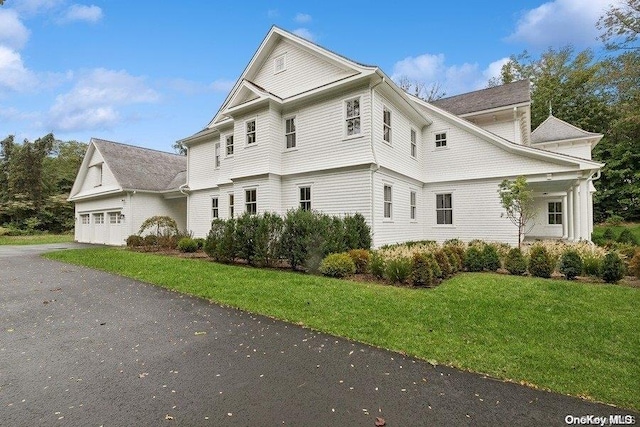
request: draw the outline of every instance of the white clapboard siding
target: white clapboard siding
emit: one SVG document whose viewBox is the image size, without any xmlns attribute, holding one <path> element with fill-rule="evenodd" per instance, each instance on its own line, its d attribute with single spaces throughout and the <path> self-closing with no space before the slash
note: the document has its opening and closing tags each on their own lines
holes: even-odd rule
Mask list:
<svg viewBox="0 0 640 427">
<path fill-rule="evenodd" d="M 336 81 L 353 74 L 354 71 L 341 68 L 326 59 L 311 53 L 300 46 L 282 39 L 277 44 L 254 77 L 254 82 L 261 87 L 281 98 L 286 98 L 327 84 Z M 286 70 L 274 74 L 274 59 L 284 55 Z"/>
<path fill-rule="evenodd" d="M 222 139 L 217 135 L 209 141 L 203 142 L 189 147 L 188 152 L 188 174 L 187 183 L 192 190 L 196 190 L 215 186 L 218 179 L 219 171 L 215 169 L 215 145 Z M 221 153 L 222 151 L 222 143 L 221 145 Z"/>
<path fill-rule="evenodd" d="M 495 134 L 512 142 L 516 142 L 516 124 L 512 121 L 500 121 L 498 122 L 483 123 L 478 126 L 484 129 Z M 518 129 L 519 132 L 519 126 Z"/>
<path fill-rule="evenodd" d="M 186 198 L 166 199 L 160 195 L 153 193 L 134 192 L 129 199 L 130 208 L 132 212 L 131 219 L 131 224 L 133 233 L 137 233 L 144 220 L 153 216 L 168 216 L 176 220 L 179 229 L 185 230 L 187 225 L 186 222 Z"/>
<path fill-rule="evenodd" d="M 79 195 L 93 194 L 116 189 L 120 187 L 113 174 L 107 166 L 98 150 L 94 150 L 88 165 L 87 171 L 84 177 Z"/>
<path fill-rule="evenodd" d="M 366 88 L 352 91 L 317 102 L 311 105 L 283 112 L 277 136 L 274 144 L 281 153 L 283 175 L 350 166 L 374 162 L 371 149 L 370 134 L 370 91 Z M 353 137 L 347 137 L 345 127 L 345 101 L 360 96 L 361 120 L 361 132 L 359 136 Z M 292 150 L 286 150 L 284 134 L 284 120 L 291 116 L 296 116 L 296 148 Z"/>
<path fill-rule="evenodd" d="M 373 112 L 373 138 L 378 162 L 381 166 L 398 172 L 415 179 L 424 180 L 424 172 L 423 161 L 425 153 L 423 147 L 421 127 L 419 127 L 403 114 L 399 108 L 376 91 Z M 391 111 L 391 142 L 386 142 L 383 138 L 383 112 L 385 107 Z M 411 129 L 416 130 L 417 150 L 417 158 L 411 158 Z"/>
<path fill-rule="evenodd" d="M 451 181 L 461 179 L 483 179 L 493 177 L 500 177 L 548 173 L 567 171 L 571 167 L 564 165 L 560 165 L 508 152 L 504 149 L 459 127 L 454 124 L 435 115 L 431 115 L 433 123 L 426 128 L 423 136 L 426 144 L 426 182 L 432 182 Z M 447 145 L 445 149 L 435 147 L 435 135 L 442 132 L 447 132 Z"/>
<path fill-rule="evenodd" d="M 458 238 L 466 242 L 475 239 L 504 242 L 517 246 L 517 228 L 502 214 L 504 210 L 500 203 L 498 192 L 499 179 L 490 179 L 470 182 L 455 182 L 426 185 L 423 192 L 425 201 L 423 215 L 425 223 L 424 239 L 442 242 L 449 239 Z M 436 194 L 452 193 L 453 225 L 438 225 L 436 217 Z"/>
<path fill-rule="evenodd" d="M 374 177 L 374 191 L 373 195 L 374 213 L 373 243 L 376 248 L 383 245 L 424 239 L 424 198 L 422 186 L 414 181 L 403 178 L 399 175 L 381 172 L 375 172 Z M 384 218 L 384 186 L 391 186 L 391 218 Z M 416 194 L 416 220 L 411 220 L 410 194 L 413 190 Z"/>
<path fill-rule="evenodd" d="M 591 146 L 590 142 L 575 142 L 572 144 L 546 144 L 544 147 L 546 150 L 569 155 L 585 159 L 591 160 Z"/>
<path fill-rule="evenodd" d="M 563 228 L 562 224 L 549 224 L 548 213 L 548 202 L 562 202 L 562 197 L 549 198 L 540 198 L 535 200 L 534 208 L 537 213 L 530 223 L 527 224 L 527 228 L 531 227 L 529 232 L 527 234 L 528 237 L 553 238 L 561 238 L 563 234 Z"/>
<path fill-rule="evenodd" d="M 74 240 L 79 242 L 96 243 L 96 232 L 93 213 L 104 213 L 105 224 L 99 231 L 103 234 L 99 237 L 100 243 L 105 243 L 106 237 L 104 230 L 109 224 L 108 212 L 119 212 L 125 215 L 125 221 L 120 225 L 122 241 L 117 244 L 123 244 L 126 237 L 129 233 L 130 227 L 126 220 L 130 211 L 126 202 L 127 197 L 124 193 L 119 195 L 99 199 L 87 200 L 75 202 L 75 223 Z M 82 224 L 81 219 L 81 215 L 90 214 L 90 224 Z"/>
</svg>

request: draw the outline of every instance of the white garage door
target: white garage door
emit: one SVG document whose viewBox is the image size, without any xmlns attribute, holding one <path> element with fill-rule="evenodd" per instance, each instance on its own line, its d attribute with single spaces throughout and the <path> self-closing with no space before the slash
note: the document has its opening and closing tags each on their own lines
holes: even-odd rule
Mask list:
<svg viewBox="0 0 640 427">
<path fill-rule="evenodd" d="M 99 213 L 93 213 L 92 217 L 93 221 L 93 230 L 91 242 L 92 243 L 104 244 L 106 240 L 106 235 L 105 214 L 101 212 Z"/>
<path fill-rule="evenodd" d="M 109 245 L 120 245 L 124 244 L 123 227 L 123 220 L 121 212 L 116 211 L 112 212 L 107 212 L 107 225 L 106 243 Z"/>
</svg>

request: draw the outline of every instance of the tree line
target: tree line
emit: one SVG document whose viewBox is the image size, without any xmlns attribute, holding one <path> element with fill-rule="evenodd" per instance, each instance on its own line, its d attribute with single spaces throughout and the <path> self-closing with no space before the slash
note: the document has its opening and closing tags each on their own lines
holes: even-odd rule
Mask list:
<svg viewBox="0 0 640 427">
<path fill-rule="evenodd" d="M 51 133 L 33 141 L 25 140 L 21 143 L 17 143 L 14 136 L 10 135 L 0 142 L 0 225 L 5 232 L 18 234 L 45 231 L 58 233 L 72 230 L 74 226 L 74 205 L 67 200 L 88 145 L 81 142 L 56 140 Z"/>
</svg>

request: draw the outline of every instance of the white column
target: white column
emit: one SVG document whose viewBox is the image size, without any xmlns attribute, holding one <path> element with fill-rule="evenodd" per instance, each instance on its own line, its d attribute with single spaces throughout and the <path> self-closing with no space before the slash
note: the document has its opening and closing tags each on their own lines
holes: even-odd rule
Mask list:
<svg viewBox="0 0 640 427">
<path fill-rule="evenodd" d="M 568 212 L 567 216 L 568 224 L 568 239 L 571 241 L 575 239 L 575 232 L 574 209 L 574 199 L 573 186 L 568 192 L 568 198 L 567 207 Z"/>
<path fill-rule="evenodd" d="M 563 195 L 562 198 L 562 235 L 563 239 L 567 239 L 568 237 L 568 212 L 567 199 L 567 195 Z"/>
<path fill-rule="evenodd" d="M 589 198 L 588 202 L 589 210 L 589 217 L 588 221 L 589 229 L 589 240 L 591 240 L 591 236 L 593 232 L 593 226 L 594 222 L 593 217 L 593 193 L 591 190 L 591 180 L 590 180 L 588 185 L 589 191 Z"/>
<path fill-rule="evenodd" d="M 580 182 L 579 190 L 580 194 L 580 239 L 589 241 L 591 237 L 589 231 L 590 226 L 589 225 L 589 182 L 586 178 Z"/>
<path fill-rule="evenodd" d="M 574 240 L 580 240 L 581 235 L 580 201 L 579 184 L 573 187 L 573 207 L 574 229 Z"/>
</svg>

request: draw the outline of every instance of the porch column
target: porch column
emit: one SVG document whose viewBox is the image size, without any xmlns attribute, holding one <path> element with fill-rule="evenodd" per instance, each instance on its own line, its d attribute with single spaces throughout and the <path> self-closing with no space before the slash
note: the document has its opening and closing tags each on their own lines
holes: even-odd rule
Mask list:
<svg viewBox="0 0 640 427">
<path fill-rule="evenodd" d="M 590 179 L 588 184 L 589 190 L 588 194 L 589 194 L 588 204 L 589 210 L 588 227 L 589 225 L 589 235 L 588 240 L 591 240 L 591 238 L 593 231 L 593 226 L 594 222 L 593 217 L 593 191 L 591 190 L 592 182 Z"/>
<path fill-rule="evenodd" d="M 568 228 L 568 238 L 571 242 L 575 239 L 575 235 L 574 230 L 575 232 L 574 211 L 574 200 L 573 187 L 568 192 L 568 197 L 567 208 L 568 212 L 567 216 Z"/>
<path fill-rule="evenodd" d="M 562 238 L 567 240 L 568 236 L 568 211 L 567 200 L 568 198 L 566 194 L 562 196 Z"/>
<path fill-rule="evenodd" d="M 590 240 L 589 225 L 589 182 L 586 178 L 580 182 L 579 188 L 580 194 L 580 210 L 579 214 L 580 218 L 580 240 Z"/>
<path fill-rule="evenodd" d="M 574 230 L 574 240 L 579 240 L 581 236 L 580 206 L 579 186 L 575 186 L 572 188 L 573 196 L 573 208 Z"/>
</svg>

